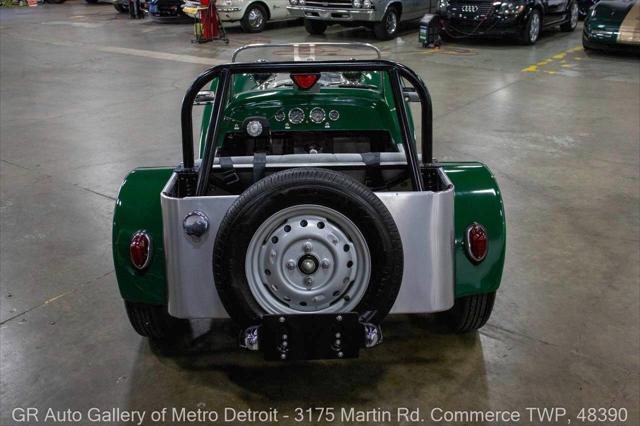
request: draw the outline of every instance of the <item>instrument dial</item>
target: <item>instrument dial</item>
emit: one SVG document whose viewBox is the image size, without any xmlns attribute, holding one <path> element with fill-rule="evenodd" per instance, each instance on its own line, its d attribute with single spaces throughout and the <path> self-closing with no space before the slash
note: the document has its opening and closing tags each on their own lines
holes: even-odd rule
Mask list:
<svg viewBox="0 0 640 426">
<path fill-rule="evenodd" d="M 281 122 L 285 120 L 286 116 L 285 112 L 283 110 L 279 110 L 274 116 L 275 120 L 279 122 Z"/>
<path fill-rule="evenodd" d="M 331 110 L 328 115 L 330 120 L 332 121 L 336 121 L 339 119 L 340 115 L 338 111 L 336 110 Z"/>
<path fill-rule="evenodd" d="M 302 123 L 305 117 L 305 115 L 304 111 L 300 108 L 295 108 L 291 109 L 288 114 L 288 118 L 290 123 L 294 124 L 298 124 Z"/>
<path fill-rule="evenodd" d="M 314 107 L 310 112 L 309 116 L 311 120 L 315 123 L 322 123 L 325 119 L 326 114 L 324 110 L 323 109 L 319 107 Z"/>
</svg>

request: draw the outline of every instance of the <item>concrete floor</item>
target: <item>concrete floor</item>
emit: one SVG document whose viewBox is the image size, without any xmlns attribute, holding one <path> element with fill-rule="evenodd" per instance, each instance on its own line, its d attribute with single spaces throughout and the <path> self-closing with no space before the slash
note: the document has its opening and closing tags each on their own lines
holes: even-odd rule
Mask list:
<svg viewBox="0 0 640 426">
<path fill-rule="evenodd" d="M 130 328 L 116 286 L 111 256 L 111 216 L 119 184 L 130 168 L 146 165 L 174 165 L 180 160 L 179 111 L 181 98 L 192 79 L 208 65 L 228 60 L 233 49 L 251 42 L 317 41 L 325 38 L 308 36 L 298 23 L 280 24 L 257 36 L 230 29 L 231 44 L 191 45 L 191 27 L 127 20 L 107 4 L 91 6 L 78 1 L 27 9 L 0 10 L 1 187 L 0 424 L 13 424 L 10 411 L 15 407 L 86 410 L 92 407 L 152 410 L 164 407 L 263 409 L 274 407 L 292 415 L 295 407 L 325 406 L 363 409 L 405 407 L 496 410 L 559 406 L 575 416 L 581 407 L 623 407 L 629 409 L 628 425 L 639 423 L 640 235 L 639 170 L 640 125 L 640 63 L 637 58 L 588 54 L 581 49 L 580 33 L 548 32 L 534 48 L 501 41 L 454 42 L 437 51 L 419 49 L 415 27 L 407 29 L 396 41 L 376 42 L 368 31 L 331 28 L 326 40 L 374 42 L 388 57 L 408 64 L 424 77 L 434 97 L 436 156 L 443 160 L 480 160 L 491 166 L 503 190 L 508 222 L 508 254 L 503 282 L 491 320 L 477 335 L 451 336 L 433 333 L 424 318 L 395 317 L 385 322 L 386 343 L 353 361 L 280 364 L 264 363 L 258 355 L 239 351 L 224 321 L 174 353 L 152 346 Z M 194 324 L 201 334 L 208 324 Z"/>
</svg>

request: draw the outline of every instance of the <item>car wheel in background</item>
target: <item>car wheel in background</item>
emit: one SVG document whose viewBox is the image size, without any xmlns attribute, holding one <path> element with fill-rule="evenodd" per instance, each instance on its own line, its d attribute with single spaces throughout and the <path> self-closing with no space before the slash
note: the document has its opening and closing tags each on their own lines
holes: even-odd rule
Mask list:
<svg viewBox="0 0 640 426">
<path fill-rule="evenodd" d="M 327 24 L 323 21 L 317 20 L 304 19 L 304 26 L 307 32 L 312 35 L 323 35 L 327 28 Z"/>
<path fill-rule="evenodd" d="M 479 294 L 457 298 L 454 305 L 450 310 L 443 312 L 437 314 L 437 318 L 448 331 L 455 333 L 464 333 L 474 331 L 484 326 L 491 315 L 495 299 L 495 292 L 491 293 Z"/>
<path fill-rule="evenodd" d="M 390 7 L 382 18 L 381 22 L 375 23 L 373 29 L 376 37 L 380 40 L 388 40 L 394 38 L 397 32 L 400 20 L 400 16 L 398 11 L 395 7 Z"/>
<path fill-rule="evenodd" d="M 542 24 L 540 11 L 537 9 L 533 9 L 530 14 L 520 36 L 520 43 L 527 45 L 532 45 L 536 43 L 540 35 L 542 28 Z"/>
<path fill-rule="evenodd" d="M 561 24 L 560 29 L 565 32 L 570 32 L 574 30 L 577 26 L 578 21 L 579 17 L 579 9 L 578 5 L 576 1 L 572 1 L 569 6 L 568 11 L 568 15 L 566 23 Z"/>
<path fill-rule="evenodd" d="M 267 12 L 263 6 L 258 4 L 252 4 L 247 8 L 243 17 L 240 22 L 242 27 L 243 31 L 251 33 L 255 33 L 263 31 L 266 25 L 268 18 Z"/>
</svg>

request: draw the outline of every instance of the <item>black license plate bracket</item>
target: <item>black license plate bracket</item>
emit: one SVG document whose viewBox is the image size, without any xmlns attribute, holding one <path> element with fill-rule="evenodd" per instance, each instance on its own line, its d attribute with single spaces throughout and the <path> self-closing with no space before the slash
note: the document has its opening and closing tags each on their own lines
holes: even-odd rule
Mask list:
<svg viewBox="0 0 640 426">
<path fill-rule="evenodd" d="M 264 315 L 260 331 L 259 344 L 266 360 L 301 360 L 358 358 L 360 348 L 364 342 L 364 329 L 359 320 L 359 315 L 354 312 L 337 314 L 305 314 L 283 315 Z"/>
</svg>

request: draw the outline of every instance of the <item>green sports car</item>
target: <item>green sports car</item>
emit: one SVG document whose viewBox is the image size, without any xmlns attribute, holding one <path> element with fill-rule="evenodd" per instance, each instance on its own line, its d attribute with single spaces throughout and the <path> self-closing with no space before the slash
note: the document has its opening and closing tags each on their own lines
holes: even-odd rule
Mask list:
<svg viewBox="0 0 640 426">
<path fill-rule="evenodd" d="M 506 223 L 500 190 L 490 170 L 479 162 L 438 162 L 433 159 L 432 110 L 430 94 L 421 79 L 404 65 L 380 59 L 380 51 L 367 44 L 314 43 L 286 45 L 250 45 L 237 50 L 231 63 L 210 68 L 198 77 L 183 99 L 181 116 L 183 158 L 177 167 L 137 168 L 127 176 L 118 195 L 113 222 L 113 252 L 118 284 L 132 327 L 142 335 L 158 340 L 178 338 L 194 318 L 230 318 L 241 330 L 240 347 L 263 351 L 267 360 L 350 358 L 382 342 L 381 321 L 389 314 L 436 314 L 452 332 L 471 332 L 483 326 L 489 318 L 502 275 L 505 256 Z M 192 104 L 204 106 L 199 151 L 194 150 Z M 421 103 L 420 155 L 408 101 Z M 318 60 L 321 53 L 334 51 L 349 59 Z M 366 52 L 375 59 L 352 59 Z M 278 62 L 261 59 L 277 55 Z M 272 48 L 274 55 L 263 54 Z"/>
<path fill-rule="evenodd" d="M 603 49 L 632 51 L 640 54 L 640 4 L 635 0 L 602 0 L 595 4 L 589 12 L 585 21 L 583 35 L 583 45 L 585 49 Z"/>
</svg>

